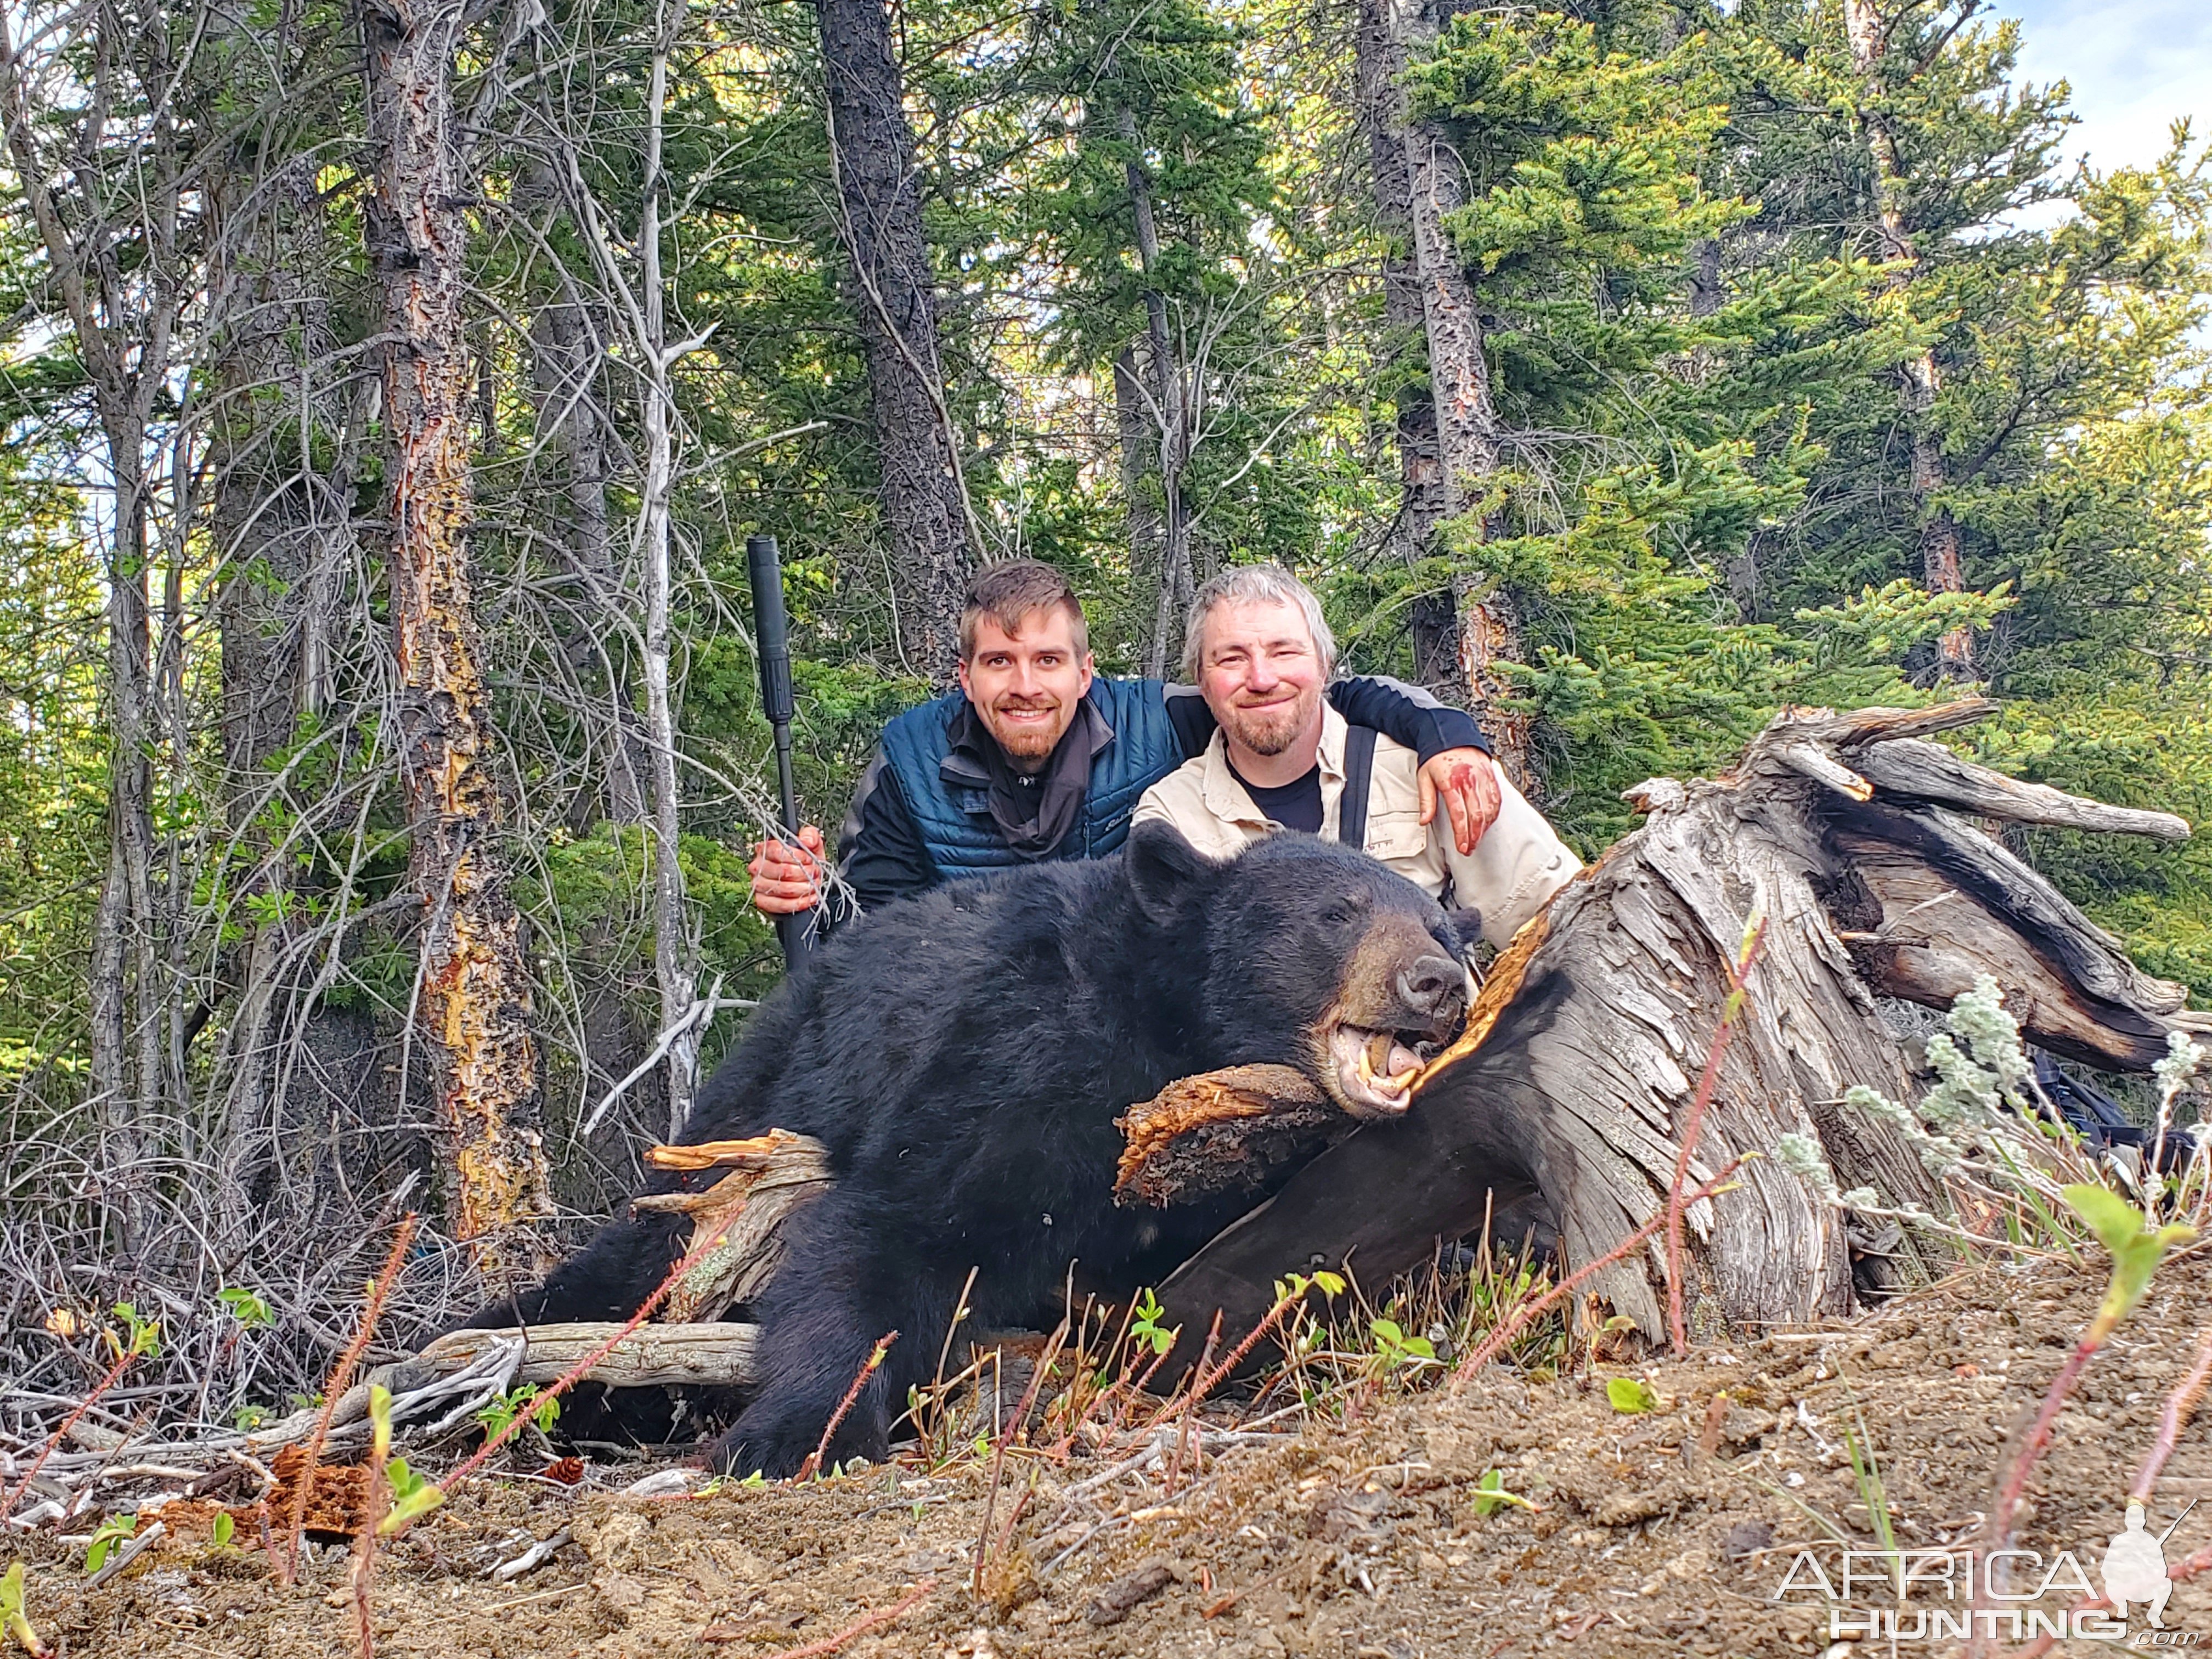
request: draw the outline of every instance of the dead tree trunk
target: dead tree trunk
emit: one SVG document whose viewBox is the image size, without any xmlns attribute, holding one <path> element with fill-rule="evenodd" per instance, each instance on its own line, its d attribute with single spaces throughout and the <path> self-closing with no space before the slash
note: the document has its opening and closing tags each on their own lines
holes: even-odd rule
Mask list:
<svg viewBox="0 0 2212 1659">
<path fill-rule="evenodd" d="M 1390 552 L 1408 565 L 1437 554 L 1437 530 L 1447 514 L 1436 408 L 1426 369 L 1422 287 L 1413 247 L 1413 208 L 1402 88 L 1405 64 L 1392 0 L 1360 0 L 1355 29 L 1355 102 L 1359 125 L 1367 139 L 1376 224 L 1386 239 L 1382 265 L 1387 343 L 1401 481 L 1399 508 L 1388 538 Z M 1468 696 L 1458 660 L 1458 629 L 1452 597 L 1448 592 L 1421 595 L 1412 608 L 1414 678 L 1455 703 Z"/>
<path fill-rule="evenodd" d="M 481 1263 L 494 1279 L 526 1267 L 514 1233 L 549 1208 L 545 1161 L 539 1139 L 540 1076 L 520 922 L 499 839 L 501 817 L 480 641 L 472 613 L 468 534 L 472 509 L 470 440 L 472 387 L 463 321 L 467 184 L 457 160 L 463 117 L 453 99 L 453 64 L 465 27 L 459 0 L 403 0 L 392 9 L 375 3 L 365 12 L 367 97 L 377 185 L 366 227 L 384 301 L 383 392 L 389 450 L 392 625 L 399 686 L 402 770 L 410 827 L 410 879 L 422 910 L 414 1036 L 431 1056 L 456 1235 L 478 1243 Z"/>
<path fill-rule="evenodd" d="M 1446 221 L 1464 202 L 1464 185 L 1447 135 L 1434 123 L 1414 119 L 1407 112 L 1403 82 L 1409 52 L 1433 42 L 1445 10 L 1400 0 L 1363 0 L 1358 39 L 1363 110 L 1369 129 L 1379 207 L 1386 227 L 1402 210 L 1406 268 L 1395 286 L 1412 288 L 1426 349 L 1428 397 L 1425 419 L 1433 435 L 1434 461 L 1419 453 L 1409 461 L 1401 429 L 1401 471 L 1421 471 L 1421 491 L 1411 506 L 1427 520 L 1407 527 L 1431 542 L 1442 519 L 1462 516 L 1476 538 L 1488 539 L 1495 511 L 1485 497 L 1500 463 L 1501 439 L 1479 304 Z M 1451 589 L 1451 640 L 1461 692 L 1481 714 L 1496 757 L 1518 788 L 1535 793 L 1528 718 L 1507 706 L 1512 686 L 1500 665 L 1527 662 L 1519 608 L 1491 574 L 1476 568 L 1457 577 Z M 1431 608 L 1430 654 L 1441 659 L 1445 638 Z M 1412 324 L 1413 307 L 1402 296 L 1397 301 Z M 1414 442 L 1428 442 L 1431 432 L 1415 429 Z"/>
<path fill-rule="evenodd" d="M 133 1255 L 146 1243 L 147 1125 L 181 1077 L 173 998 L 178 976 L 162 970 L 164 919 L 173 913 L 174 889 L 156 878 L 154 757 L 162 734 L 157 702 L 150 574 L 156 495 L 163 473 L 186 474 L 157 453 L 174 440 L 156 421 L 156 407 L 168 396 L 173 338 L 197 284 L 186 269 L 186 240 L 198 228 L 187 185 L 188 149 L 169 100 L 185 64 L 174 54 L 179 38 L 160 19 L 125 6 L 95 9 L 52 31 L 21 17 L 0 18 L 0 130 L 48 271 L 36 281 L 58 295 L 91 393 L 112 495 L 105 525 L 110 750 L 107 865 L 95 910 L 88 994 L 93 1102 L 100 1124 L 120 1249 Z M 19 22 L 30 31 L 20 52 L 10 29 Z M 190 507 L 172 501 L 173 525 Z M 45 101 L 68 94 L 66 110 Z"/>
<path fill-rule="evenodd" d="M 1768 925 L 1747 1014 L 1723 1063 L 1690 1174 L 1699 1184 L 1739 1154 L 1771 1154 L 1784 1134 L 1821 1146 L 1841 1188 L 1873 1187 L 1892 1204 L 1943 1214 L 1949 1200 L 1893 1125 L 1838 1104 L 1854 1084 L 1909 1102 L 1918 1093 L 1875 1001 L 1877 992 L 1943 1006 L 1987 972 L 2033 1041 L 2104 1066 L 2147 1070 L 2177 1024 L 2203 1029 L 2178 986 L 2150 979 L 2041 878 L 1957 814 L 2181 838 L 2180 819 L 2082 801 L 1981 770 L 1918 737 L 1993 712 L 1973 700 L 1924 710 L 1789 711 L 1771 722 L 1733 773 L 1716 781 L 1656 781 L 1631 793 L 1648 820 L 1560 894 L 1495 963 L 1460 1042 L 1431 1068 L 1404 1119 L 1360 1127 L 1302 1169 L 1269 1203 L 1224 1233 L 1170 1279 L 1160 1295 L 1186 1330 L 1206 1330 L 1218 1306 L 1227 1330 L 1256 1323 L 1285 1270 L 1346 1261 L 1372 1285 L 1482 1224 L 1486 1206 L 1533 1194 L 1550 1213 L 1570 1263 L 1594 1261 L 1667 1206 L 1683 1124 L 1737 951 L 1754 915 Z M 1855 1293 L 1845 1217 L 1771 1156 L 1746 1163 L 1734 1188 L 1691 1209 L 1685 1290 L 1693 1326 L 1709 1330 L 1842 1314 Z M 1657 1240 L 1593 1281 L 1604 1300 L 1654 1336 L 1663 1328 L 1665 1249 Z M 1899 1249 L 1932 1258 L 1941 1245 L 1908 1237 Z"/>
<path fill-rule="evenodd" d="M 823 0 L 817 8 L 823 55 L 831 151 L 842 204 L 842 224 L 866 355 L 882 481 L 882 510 L 897 576 L 902 641 L 908 663 L 933 679 L 949 683 L 957 655 L 957 624 L 970 556 L 971 526 L 955 429 L 942 383 L 933 282 L 921 211 L 921 177 L 884 0 Z"/>
<path fill-rule="evenodd" d="M 1903 217 L 1905 180 L 1888 106 L 1890 95 L 1886 70 L 1890 25 L 1871 0 L 1844 0 L 1844 19 L 1849 50 L 1861 81 L 1860 118 L 1875 176 L 1878 232 L 1884 259 L 1893 265 L 1892 290 L 1907 287 L 1921 266 L 1919 254 Z M 1899 368 L 1902 407 L 1911 440 L 1910 483 L 1917 520 L 1924 586 L 1930 593 L 1956 594 L 1964 592 L 1960 529 L 1948 508 L 1936 500 L 1948 482 L 1933 409 L 1941 389 L 1941 368 L 1930 348 L 1909 357 Z M 1970 629 L 1963 626 L 1946 631 L 1938 641 L 1938 672 L 1945 679 L 1968 683 L 1977 678 Z"/>
<path fill-rule="evenodd" d="M 1146 366 L 1137 345 L 1132 342 L 1117 355 L 1113 366 L 1114 405 L 1120 469 L 1125 507 L 1125 532 L 1130 552 L 1132 594 L 1156 593 L 1164 569 L 1163 514 L 1149 483 L 1158 471 L 1158 440 L 1148 407 Z"/>
<path fill-rule="evenodd" d="M 1376 223 L 1388 240 L 1382 266 L 1385 316 L 1395 384 L 1395 433 L 1401 471 L 1401 501 L 1393 538 L 1395 548 L 1408 562 L 1435 553 L 1436 528 L 1447 512 L 1440 465 L 1436 407 L 1415 349 L 1425 329 L 1421 285 L 1413 252 L 1412 189 L 1403 106 L 1404 55 L 1396 37 L 1392 0 L 1360 0 L 1355 32 L 1356 100 L 1359 125 L 1367 137 Z"/>
</svg>

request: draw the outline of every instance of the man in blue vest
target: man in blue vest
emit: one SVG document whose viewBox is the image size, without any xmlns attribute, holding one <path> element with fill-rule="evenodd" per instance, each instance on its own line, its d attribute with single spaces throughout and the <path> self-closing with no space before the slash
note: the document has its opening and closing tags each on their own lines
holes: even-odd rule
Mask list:
<svg viewBox="0 0 2212 1659">
<path fill-rule="evenodd" d="M 796 845 L 771 841 L 756 847 L 750 866 L 755 907 L 770 916 L 822 910 L 823 927 L 902 896 L 1034 860 L 1097 859 L 1119 850 L 1139 800 L 1152 785 L 1206 749 L 1216 723 L 1196 690 L 1095 674 L 1081 605 L 1063 576 L 1049 566 L 1026 559 L 989 565 L 970 583 L 960 627 L 959 690 L 901 714 L 888 725 L 840 833 L 837 892 L 823 904 L 824 837 L 814 825 L 803 828 Z M 1488 747 L 1473 718 L 1395 680 L 1345 679 L 1328 687 L 1328 700 L 1348 721 L 1376 728 L 1419 754 L 1421 822 L 1430 823 L 1441 803 L 1462 850 L 1471 853 L 1499 808 L 1492 768 L 1466 763 Z"/>
</svg>

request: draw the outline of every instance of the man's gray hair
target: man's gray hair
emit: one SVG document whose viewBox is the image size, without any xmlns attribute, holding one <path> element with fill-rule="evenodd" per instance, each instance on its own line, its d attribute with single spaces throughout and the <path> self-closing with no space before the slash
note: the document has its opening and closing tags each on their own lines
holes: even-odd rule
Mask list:
<svg viewBox="0 0 2212 1659">
<path fill-rule="evenodd" d="M 1319 657 L 1324 682 L 1334 673 L 1337 647 L 1316 598 L 1307 586 L 1287 570 L 1275 564 L 1255 564 L 1226 568 L 1206 582 L 1194 594 L 1186 623 L 1181 671 L 1184 684 L 1198 685 L 1203 665 L 1203 642 L 1206 621 L 1212 611 L 1224 605 L 1269 602 L 1295 605 L 1303 613 Z"/>
</svg>

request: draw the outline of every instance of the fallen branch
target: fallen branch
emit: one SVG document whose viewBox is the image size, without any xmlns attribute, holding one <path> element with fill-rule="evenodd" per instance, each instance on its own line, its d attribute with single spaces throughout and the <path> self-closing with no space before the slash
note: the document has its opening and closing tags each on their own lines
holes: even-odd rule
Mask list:
<svg viewBox="0 0 2212 1659">
<path fill-rule="evenodd" d="M 115 1384 L 140 1351 L 136 1343 L 124 1346 L 112 1366 L 83 1401 L 80 1401 L 47 1439 L 22 1476 L 0 1504 L 0 1522 L 10 1516 L 21 1498 L 61 1443 L 92 1408 Z"/>
<path fill-rule="evenodd" d="M 594 1351 L 604 1350 L 580 1379 L 613 1387 L 686 1386 L 743 1388 L 756 1382 L 756 1326 L 738 1322 L 650 1323 L 629 1330 L 614 1322 L 588 1322 L 517 1328 L 467 1329 L 447 1334 L 422 1351 L 415 1363 L 451 1371 L 474 1365 L 501 1342 L 526 1342 L 510 1384 L 546 1384 L 559 1377 Z"/>
<path fill-rule="evenodd" d="M 536 1397 L 538 1405 L 558 1398 L 589 1374 L 617 1346 L 647 1321 L 691 1268 L 720 1243 L 736 1217 L 731 1216 L 713 1230 L 702 1228 L 691 1249 L 676 1263 L 629 1320 L 616 1328 L 612 1334 L 590 1351 Z M 532 1419 L 532 1413 L 517 1411 L 505 1427 L 487 1438 L 483 1446 L 438 1486 L 445 1493 L 483 1466 L 495 1451 Z"/>
</svg>

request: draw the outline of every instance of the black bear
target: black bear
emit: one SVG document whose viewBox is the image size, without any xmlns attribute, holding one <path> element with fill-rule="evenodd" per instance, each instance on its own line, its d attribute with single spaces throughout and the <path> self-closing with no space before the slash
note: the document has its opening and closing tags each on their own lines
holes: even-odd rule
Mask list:
<svg viewBox="0 0 2212 1659">
<path fill-rule="evenodd" d="M 786 1224 L 786 1261 L 750 1313 L 759 1324 L 759 1389 L 712 1455 L 718 1468 L 785 1476 L 799 1469 L 878 1337 L 904 1334 L 845 1420 L 831 1455 L 882 1457 L 910 1388 L 932 1376 L 938 1343 L 971 1267 L 978 1270 L 969 1304 L 978 1328 L 1051 1321 L 1071 1262 L 1104 1287 L 1132 1291 L 1189 1253 L 1235 1212 L 1119 1209 L 1111 1196 L 1122 1139 L 1113 1119 L 1178 1078 L 1242 1063 L 1297 1066 L 1357 1116 L 1402 1112 L 1420 1045 L 1449 1039 L 1465 1017 L 1468 979 L 1443 911 L 1419 889 L 1364 856 L 1304 836 L 1279 835 L 1223 865 L 1204 858 L 1165 824 L 1139 825 L 1120 860 L 1038 866 L 885 907 L 829 944 L 755 1013 L 741 1045 L 702 1089 L 685 1140 L 744 1137 L 778 1126 L 824 1143 L 835 1186 Z M 627 1317 L 681 1254 L 677 1219 L 648 1214 L 613 1221 L 538 1289 L 479 1313 L 477 1325 Z"/>
</svg>

